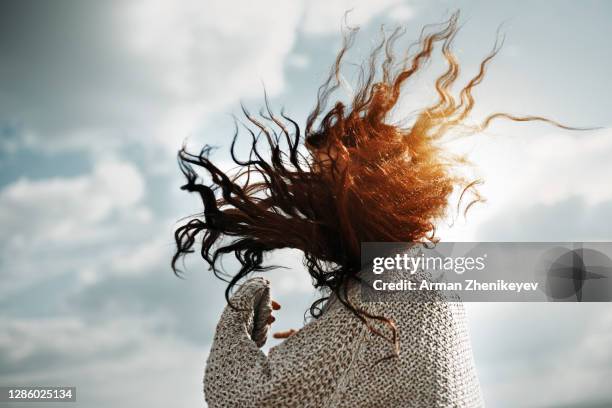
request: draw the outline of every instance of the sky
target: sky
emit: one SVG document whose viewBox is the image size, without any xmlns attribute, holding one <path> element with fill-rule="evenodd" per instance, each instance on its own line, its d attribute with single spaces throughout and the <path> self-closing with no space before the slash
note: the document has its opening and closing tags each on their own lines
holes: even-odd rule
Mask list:
<svg viewBox="0 0 612 408">
<path fill-rule="evenodd" d="M 78 407 L 203 407 L 202 375 L 215 324 L 224 304 L 222 282 L 217 281 L 196 256 L 187 260 L 185 279 L 175 278 L 168 265 L 174 248 L 172 233 L 178 219 L 200 210 L 198 200 L 179 190 L 182 182 L 175 155 L 183 142 L 195 152 L 205 143 L 219 146 L 213 157 L 228 163 L 227 145 L 233 134 L 232 114 L 239 114 L 241 101 L 254 112 L 262 106 L 264 85 L 272 104 L 303 123 L 340 44 L 343 13 L 350 8 L 349 23 L 362 26 L 349 61 L 359 63 L 380 37 L 380 27 L 406 26 L 404 47 L 415 40 L 423 25 L 443 21 L 454 9 L 461 9 L 461 30 L 454 45 L 465 81 L 492 48 L 499 26 L 505 35 L 505 44 L 476 93 L 475 120 L 495 111 L 545 115 L 572 126 L 599 127 L 588 132 L 568 132 L 547 125 L 500 123 L 456 147 L 470 153 L 474 173 L 486 181 L 481 191 L 488 201 L 473 208 L 468 215 L 439 226 L 444 241 L 610 241 L 612 237 L 612 142 L 609 68 L 612 64 L 612 4 L 605 1 L 355 1 L 181 1 L 1 0 L 0 15 L 0 385 L 76 385 Z M 600 407 L 612 405 L 612 307 L 608 304 L 514 304 L 467 304 L 477 369 L 488 407 Z M 306 308 L 315 297 L 297 251 L 284 250 L 270 256 L 269 262 L 291 267 L 270 272 L 273 295 L 283 305 L 274 329 L 299 328 Z M 433 81 L 442 65 L 435 61 L 407 87 L 398 120 L 433 100 Z"/>
</svg>

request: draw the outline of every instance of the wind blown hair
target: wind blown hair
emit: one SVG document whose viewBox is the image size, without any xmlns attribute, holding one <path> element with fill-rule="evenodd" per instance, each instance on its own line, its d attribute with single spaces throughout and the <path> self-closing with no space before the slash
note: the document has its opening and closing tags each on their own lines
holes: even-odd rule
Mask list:
<svg viewBox="0 0 612 408">
<path fill-rule="evenodd" d="M 471 135 L 486 129 L 493 120 L 501 118 L 517 121 L 545 121 L 563 128 L 567 127 L 542 117 L 493 113 L 478 124 L 467 123 L 475 102 L 472 91 L 483 80 L 487 66 L 500 50 L 499 36 L 491 52 L 480 64 L 478 72 L 455 95 L 451 90 L 459 75 L 459 65 L 451 47 L 458 30 L 456 13 L 438 26 L 426 26 L 415 44 L 416 51 L 397 58 L 393 46 L 403 33 L 401 28 L 384 37 L 362 67 L 356 90 L 349 103 L 337 102 L 330 106 L 330 97 L 345 81 L 340 73 L 344 57 L 354 41 L 358 29 L 349 27 L 328 78 L 319 89 L 316 104 L 306 121 L 303 133 L 296 121 L 281 111 L 280 116 L 273 113 L 266 96 L 264 109 L 256 117 L 242 107 L 247 124 L 243 126 L 252 139 L 248 158 L 239 158 L 236 151 L 239 123 L 231 146 L 231 157 L 238 168 L 229 175 L 210 160 L 211 146 L 205 146 L 199 154 L 188 153 L 184 145 L 178 154 L 179 166 L 187 181 L 180 189 L 199 194 L 203 204 L 203 212 L 190 217 L 174 232 L 177 249 L 172 261 L 172 269 L 178 275 L 177 261 L 197 247 L 196 239 L 201 235 L 200 253 L 216 276 L 228 282 L 225 294 L 228 301 L 233 287 L 250 274 L 272 268 L 263 264 L 265 254 L 280 248 L 294 248 L 303 252 L 305 265 L 316 287 L 323 290 L 324 296 L 311 306 L 310 313 L 315 318 L 320 315 L 320 306 L 332 293 L 373 331 L 398 345 L 394 322 L 382 316 L 372 316 L 352 304 L 347 295 L 348 283 L 359 279 L 361 242 L 436 242 L 435 225 L 446 216 L 452 191 L 460 191 L 460 201 L 471 194 L 472 198 L 465 210 L 481 199 L 477 191 L 478 180 L 468 180 L 455 170 L 466 163 L 466 158 L 446 152 L 440 141 L 454 129 Z M 390 122 L 390 116 L 408 82 L 431 58 L 438 45 L 448 68 L 435 81 L 436 102 L 418 112 L 410 126 L 404 127 Z M 234 253 L 241 266 L 237 272 L 228 275 L 220 266 L 222 255 Z M 391 328 L 392 335 L 387 335 L 370 324 L 370 318 L 382 321 Z M 210 182 L 201 181 L 193 166 L 207 171 Z"/>
</svg>

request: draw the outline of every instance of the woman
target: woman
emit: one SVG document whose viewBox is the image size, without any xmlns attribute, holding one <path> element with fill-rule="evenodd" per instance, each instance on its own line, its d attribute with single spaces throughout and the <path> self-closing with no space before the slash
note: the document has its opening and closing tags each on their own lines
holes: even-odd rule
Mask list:
<svg viewBox="0 0 612 408">
<path fill-rule="evenodd" d="M 202 234 L 201 255 L 218 277 L 229 279 L 226 294 L 229 303 L 220 318 L 206 367 L 204 386 L 206 399 L 210 407 L 479 407 L 483 405 L 473 361 L 463 307 L 458 302 L 444 302 L 434 296 L 429 302 L 362 302 L 357 289 L 361 280 L 360 243 L 365 242 L 435 242 L 435 223 L 445 216 L 451 193 L 456 190 L 475 195 L 465 210 L 478 199 L 475 182 L 458 175 L 455 169 L 466 160 L 443 150 L 441 140 L 454 129 L 473 134 L 484 129 L 497 117 L 516 121 L 549 120 L 538 117 L 520 117 L 502 113 L 491 114 L 480 125 L 465 124 L 474 104 L 472 89 L 482 81 L 487 64 L 499 50 L 497 42 L 491 54 L 483 60 L 478 73 L 455 96 L 449 90 L 458 77 L 459 67 L 450 47 L 457 32 L 457 13 L 442 25 L 424 28 L 414 53 L 397 60 L 392 49 L 401 32 L 396 30 L 376 47 L 361 72 L 359 85 L 349 104 L 339 102 L 327 107 L 333 92 L 342 85 L 340 71 L 343 58 L 353 41 L 356 30 L 349 30 L 327 81 L 320 87 L 316 105 L 306 121 L 304 139 L 297 123 L 283 113 L 275 115 L 266 103 L 267 111 L 256 117 L 244 110 L 252 140 L 249 158 L 241 159 L 235 154 L 235 137 L 230 152 L 240 171 L 229 176 L 209 160 L 207 146 L 198 156 L 181 149 L 178 162 L 188 181 L 181 189 L 200 194 L 205 210 L 176 230 L 177 249 L 172 265 L 176 273 L 176 260 L 193 250 L 198 234 Z M 303 251 L 307 269 L 323 297 L 311 306 L 312 321 L 270 350 L 267 356 L 262 352 L 275 305 L 271 300 L 269 282 L 261 277 L 246 280 L 232 296 L 232 289 L 253 272 L 265 271 L 264 254 L 279 248 L 296 248 Z M 389 116 L 409 80 L 428 61 L 439 46 L 448 68 L 435 82 L 437 102 L 420 111 L 410 126 L 404 127 L 390 123 Z M 219 270 L 218 261 L 226 253 L 234 253 L 242 268 L 229 277 Z M 202 167 L 212 179 L 208 184 L 199 183 L 194 166 Z M 266 142 L 265 152 L 260 146 L 260 138 Z"/>
</svg>

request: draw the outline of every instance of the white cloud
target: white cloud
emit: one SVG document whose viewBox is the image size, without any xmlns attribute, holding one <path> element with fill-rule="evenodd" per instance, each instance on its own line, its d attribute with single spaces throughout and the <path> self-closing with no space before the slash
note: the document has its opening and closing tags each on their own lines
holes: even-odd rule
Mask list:
<svg viewBox="0 0 612 408">
<path fill-rule="evenodd" d="M 313 293 L 311 278 L 303 264 L 303 252 L 293 249 L 286 249 L 275 251 L 266 263 L 268 264 L 279 265 L 283 267 L 274 270 L 266 274 L 266 278 L 270 279 L 273 292 L 282 295 L 289 295 L 289 296 L 309 294 Z"/>
<path fill-rule="evenodd" d="M 58 317 L 49 319 L 0 319 L 0 359 L 14 371 L 7 376 L 0 376 L 2 383 L 53 384 L 76 386 L 79 406 L 111 407 L 125 405 L 155 407 L 180 406 L 199 406 L 203 405 L 202 380 L 207 347 L 204 343 L 200 347 L 160 333 L 155 327 L 160 323 L 154 319 L 117 317 L 95 323 L 87 323 L 79 319 Z"/>
<path fill-rule="evenodd" d="M 604 303 L 577 304 L 573 303 L 475 303 L 467 305 L 476 362 L 488 405 L 503 407 L 511 407 L 519 405 L 533 407 L 581 404 L 591 401 L 610 401 L 612 396 L 603 382 L 612 375 L 612 357 L 608 346 L 612 340 L 612 314 L 608 305 Z"/>
<path fill-rule="evenodd" d="M 573 195 L 581 196 L 587 203 L 593 205 L 612 199 L 612 192 L 609 188 L 609 176 L 612 172 L 612 162 L 608 159 L 612 151 L 612 132 L 609 128 L 601 131 L 578 133 L 561 132 L 543 137 L 535 138 L 522 150 L 525 154 L 523 175 L 538 175 L 534 177 L 525 177 L 526 182 L 523 188 L 532 193 L 533 201 L 547 204 L 551 204 Z"/>
<path fill-rule="evenodd" d="M 0 191 L 0 222 L 3 226 L 2 239 L 8 246 L 26 242 L 39 241 L 56 244 L 67 241 L 82 240 L 89 234 L 95 234 L 93 229 L 117 211 L 125 211 L 144 210 L 138 206 L 145 192 L 145 182 L 139 170 L 128 162 L 109 161 L 97 163 L 90 174 L 69 178 L 52 178 L 40 180 L 31 180 L 27 178 L 20 178 Z"/>
<path fill-rule="evenodd" d="M 79 272 L 83 283 L 95 283 L 98 274 L 127 273 L 138 273 L 168 254 L 167 249 L 151 231 L 167 230 L 167 242 L 171 236 L 171 223 L 167 220 L 153 219 L 151 211 L 144 201 L 146 190 L 145 180 L 139 169 L 130 163 L 112 159 L 107 159 L 94 164 L 90 173 L 72 177 L 60 177 L 36 180 L 21 178 L 0 190 L 0 255 L 3 284 L 0 293 L 10 292 L 37 282 L 69 273 Z M 122 270 L 114 267 L 118 264 L 123 264 Z"/>
<path fill-rule="evenodd" d="M 118 348 L 125 347 L 142 336 L 142 328 L 147 324 L 143 318 L 136 323 L 130 321 L 114 320 L 99 326 L 88 325 L 77 317 L 59 317 L 50 319 L 0 319 L 0 326 L 4 327 L 0 340 L 0 349 L 3 350 L 2 355 L 15 362 L 29 358 L 38 353 L 52 353 L 70 355 L 74 358 L 88 358 Z M 123 335 L 117 336 L 118 331 Z"/>
<path fill-rule="evenodd" d="M 261 96 L 263 81 L 270 96 L 278 95 L 285 87 L 285 65 L 304 67 L 308 60 L 291 54 L 299 30 L 308 35 L 329 34 L 339 35 L 344 12 L 352 8 L 349 19 L 350 24 L 364 24 L 394 6 L 392 18 L 407 18 L 410 10 L 400 0 L 327 2 L 318 0 L 310 2 L 277 2 L 270 0 L 234 3 L 221 0 L 168 2 L 161 0 L 131 0 L 126 2 L 104 2 L 92 7 L 86 4 L 62 5 L 49 20 L 45 8 L 26 11 L 35 14 L 20 29 L 29 34 L 16 33 L 7 50 L 0 49 L 0 56 L 8 58 L 18 50 L 33 50 L 22 59 L 11 61 L 18 69 L 0 71 L 0 77 L 5 84 L 37 83 L 35 87 L 10 87 L 3 91 L 0 106 L 7 120 L 18 125 L 22 146 L 49 151 L 84 150 L 99 154 L 118 149 L 128 143 L 173 154 L 185 138 L 195 135 L 210 119 L 210 113 L 222 113 L 242 99 Z M 78 25 L 67 24 L 64 19 L 78 20 Z M 16 150 L 15 142 L 11 142 L 4 148 Z"/>
<path fill-rule="evenodd" d="M 235 3 L 220 0 L 171 2 L 134 0 L 126 2 L 104 2 L 92 8 L 84 4 L 72 5 L 65 10 L 56 10 L 53 20 L 33 15 L 20 29 L 31 32 L 29 36 L 15 33 L 15 41 L 9 46 L 19 49 L 33 49 L 23 60 L 11 62 L 23 65 L 22 69 L 0 70 L 0 76 L 5 83 L 27 84 L 35 81 L 37 87 L 8 89 L 0 100 L 0 108 L 7 118 L 23 127 L 22 133 L 30 135 L 28 146 L 52 151 L 74 149 L 98 152 L 115 149 L 129 141 L 144 145 L 172 147 L 164 150 L 174 152 L 184 138 L 193 134 L 204 121 L 208 113 L 223 110 L 228 104 L 262 93 L 262 80 L 271 95 L 278 94 L 284 87 L 284 61 L 293 46 L 301 5 L 271 1 Z M 61 18 L 77 18 L 72 14 L 79 14 L 78 26 L 67 24 Z M 28 12 L 46 13 L 42 7 Z M 38 42 L 29 44 L 30 38 L 39 38 Z M 35 47 L 44 48 L 45 52 L 36 52 Z M 66 36 L 71 41 L 59 41 Z"/>
<path fill-rule="evenodd" d="M 406 4 L 398 4 L 390 9 L 388 13 L 389 17 L 397 21 L 402 22 L 412 19 L 415 15 L 415 10 L 411 7 Z"/>
<path fill-rule="evenodd" d="M 385 0 L 379 1 L 357 0 L 325 1 L 327 0 L 315 0 L 307 2 L 307 6 L 301 28 L 304 33 L 312 35 L 331 34 L 339 33 L 344 20 L 345 13 L 349 11 L 347 22 L 351 25 L 363 25 L 369 22 L 372 18 L 389 9 L 393 6 L 397 6 L 402 3 L 402 0 Z"/>
<path fill-rule="evenodd" d="M 300 4 L 267 1 L 237 5 L 233 3 L 219 0 L 204 3 L 195 0 L 176 3 L 161 1 L 132 2 L 128 5 L 125 17 L 126 37 L 129 49 L 155 73 L 156 80 L 170 98 L 175 101 L 159 120 L 158 139 L 163 142 L 171 135 L 182 135 L 181 139 L 193 132 L 206 113 L 222 108 L 238 99 L 262 94 L 262 81 L 271 95 L 277 94 L 284 86 L 284 60 L 292 49 L 295 37 L 295 29 L 301 10 Z M 170 142 L 176 146 L 176 139 L 171 138 Z"/>
<path fill-rule="evenodd" d="M 506 218 L 508 214 L 514 215 L 538 205 L 550 206 L 578 196 L 588 209 L 612 199 L 612 191 L 609 187 L 609 176 L 612 172 L 612 162 L 608 159 L 612 151 L 612 132 L 608 129 L 584 132 L 554 131 L 532 125 L 542 133 L 519 134 L 519 125 L 506 123 L 496 126 L 494 130 L 475 135 L 451 145 L 454 150 L 468 152 L 470 161 L 475 165 L 474 176 L 482 178 L 485 183 L 479 189 L 488 202 L 474 206 L 466 220 L 461 217 L 453 227 L 441 226 L 439 234 L 445 241 L 479 239 L 478 231 L 489 222 Z"/>
<path fill-rule="evenodd" d="M 146 273 L 154 269 L 160 265 L 169 262 L 168 244 L 169 236 L 164 239 L 161 237 L 153 237 L 152 239 L 144 242 L 133 248 L 127 248 L 121 253 L 111 259 L 111 270 L 119 273 L 130 274 L 141 274 Z"/>
<path fill-rule="evenodd" d="M 309 66 L 310 62 L 310 60 L 307 55 L 303 54 L 291 54 L 287 59 L 287 64 L 292 67 L 300 69 L 303 69 Z"/>
</svg>

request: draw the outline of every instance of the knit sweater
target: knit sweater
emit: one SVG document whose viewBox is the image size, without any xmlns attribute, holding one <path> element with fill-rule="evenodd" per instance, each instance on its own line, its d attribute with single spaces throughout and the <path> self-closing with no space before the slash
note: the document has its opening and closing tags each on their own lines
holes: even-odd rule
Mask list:
<svg viewBox="0 0 612 408">
<path fill-rule="evenodd" d="M 388 358 L 394 349 L 392 343 L 374 334 L 350 311 L 334 298 L 330 299 L 321 317 L 308 323 L 301 329 L 279 344 L 271 348 L 267 356 L 259 349 L 265 342 L 268 326 L 266 322 L 271 310 L 269 282 L 262 278 L 254 278 L 244 283 L 231 299 L 232 304 L 243 310 L 237 311 L 228 305 L 223 312 L 217 327 L 205 370 L 204 383 L 205 398 L 210 408 L 223 407 L 351 407 L 482 407 L 483 403 L 475 370 L 464 309 L 462 303 L 445 301 L 433 294 L 430 302 L 364 302 L 355 287 L 350 288 L 349 297 L 354 304 L 373 315 L 383 315 L 396 323 L 399 339 L 399 355 Z M 374 326 L 384 331 L 386 326 L 374 322 Z"/>
</svg>

